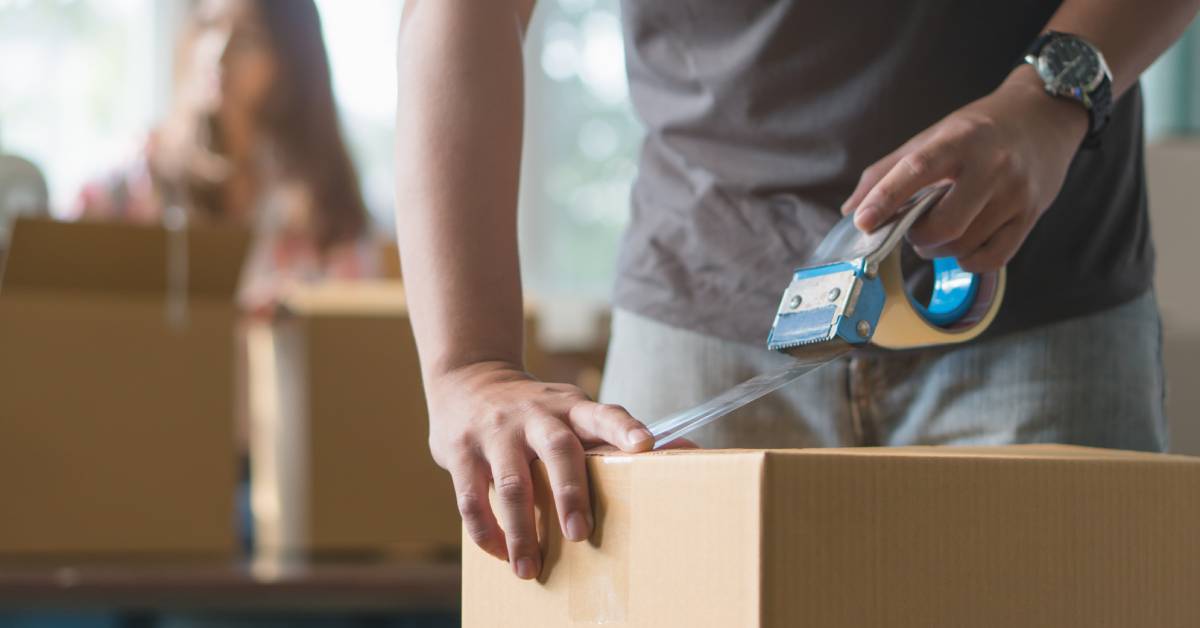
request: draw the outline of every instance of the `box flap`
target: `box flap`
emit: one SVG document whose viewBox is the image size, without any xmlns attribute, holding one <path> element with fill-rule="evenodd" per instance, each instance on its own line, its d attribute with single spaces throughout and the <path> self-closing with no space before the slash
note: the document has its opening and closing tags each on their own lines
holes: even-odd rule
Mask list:
<svg viewBox="0 0 1200 628">
<path fill-rule="evenodd" d="M 71 223 L 40 219 L 20 218 L 15 224 L 4 270 L 0 293 L 6 295 L 22 291 L 96 292 L 153 296 L 166 294 L 171 235 L 163 227 L 105 222 L 85 222 Z M 190 295 L 232 300 L 236 292 L 250 238 L 249 231 L 230 227 L 196 226 L 187 230 L 186 251 L 188 290 Z"/>
</svg>

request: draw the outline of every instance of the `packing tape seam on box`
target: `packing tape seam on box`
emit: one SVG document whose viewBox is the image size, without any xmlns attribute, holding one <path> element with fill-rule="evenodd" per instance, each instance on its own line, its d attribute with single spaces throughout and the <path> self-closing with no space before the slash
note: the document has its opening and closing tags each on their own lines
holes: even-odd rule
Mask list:
<svg viewBox="0 0 1200 628">
<path fill-rule="evenodd" d="M 575 551 L 595 552 L 609 558 L 602 561 L 606 568 L 578 570 L 572 567 L 584 561 L 570 561 L 567 569 L 568 589 L 568 616 L 573 623 L 590 624 L 608 624 L 623 623 L 628 616 L 630 573 L 630 550 L 632 515 L 633 467 L 628 457 L 592 457 L 594 463 L 608 466 L 608 480 L 602 494 L 594 490 L 592 497 L 595 525 L 591 539 L 571 549 Z M 613 536 L 610 532 L 622 532 L 622 536 Z"/>
</svg>

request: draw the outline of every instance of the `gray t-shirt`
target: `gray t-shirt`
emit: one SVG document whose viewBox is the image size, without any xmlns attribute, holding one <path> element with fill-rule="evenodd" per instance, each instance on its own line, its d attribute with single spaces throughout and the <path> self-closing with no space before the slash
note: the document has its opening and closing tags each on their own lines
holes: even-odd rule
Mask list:
<svg viewBox="0 0 1200 628">
<path fill-rule="evenodd" d="M 740 342 L 763 344 L 792 268 L 802 263 L 839 216 L 838 208 L 851 193 L 862 170 L 944 116 L 997 88 L 1060 3 L 1042 0 L 892 0 L 823 2 L 795 0 L 623 0 L 627 63 L 633 103 L 647 130 L 632 196 L 632 218 L 622 244 L 614 304 L 672 325 Z M 989 334 L 994 335 L 1097 311 L 1132 299 L 1150 288 L 1154 256 L 1149 234 L 1143 158 L 1141 95 L 1136 86 L 1119 99 L 1100 148 L 1077 153 L 1060 195 L 1038 223 L 1011 264 L 1005 303 Z"/>
</svg>

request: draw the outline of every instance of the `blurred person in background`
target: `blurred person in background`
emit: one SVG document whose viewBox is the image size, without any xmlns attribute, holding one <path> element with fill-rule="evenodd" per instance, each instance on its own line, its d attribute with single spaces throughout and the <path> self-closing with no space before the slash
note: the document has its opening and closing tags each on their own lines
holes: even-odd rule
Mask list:
<svg viewBox="0 0 1200 628">
<path fill-rule="evenodd" d="M 192 223 L 240 224 L 256 231 L 256 240 L 245 271 L 238 301 L 248 312 L 271 313 L 282 291 L 292 282 L 358 278 L 377 274 L 378 262 L 369 234 L 368 216 L 353 166 L 339 128 L 327 56 L 317 10 L 312 0 L 203 0 L 195 4 L 180 41 L 175 66 L 175 90 L 167 119 L 151 132 L 143 157 L 116 173 L 84 187 L 76 207 L 80 217 L 158 223 L 170 207 L 183 207 Z"/>
</svg>

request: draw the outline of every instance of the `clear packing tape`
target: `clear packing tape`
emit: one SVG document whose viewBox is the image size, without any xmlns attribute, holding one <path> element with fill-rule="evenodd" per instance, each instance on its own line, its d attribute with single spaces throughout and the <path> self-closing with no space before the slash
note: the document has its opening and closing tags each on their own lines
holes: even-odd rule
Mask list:
<svg viewBox="0 0 1200 628">
<path fill-rule="evenodd" d="M 821 347 L 822 351 L 793 360 L 779 368 L 749 379 L 727 390 L 699 405 L 665 417 L 647 426 L 655 439 L 654 448 L 658 449 L 764 396 L 781 388 L 854 348 L 846 343 L 830 343 Z"/>
</svg>

